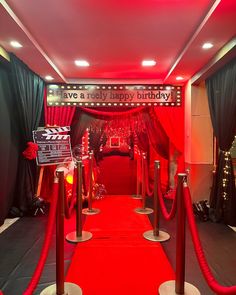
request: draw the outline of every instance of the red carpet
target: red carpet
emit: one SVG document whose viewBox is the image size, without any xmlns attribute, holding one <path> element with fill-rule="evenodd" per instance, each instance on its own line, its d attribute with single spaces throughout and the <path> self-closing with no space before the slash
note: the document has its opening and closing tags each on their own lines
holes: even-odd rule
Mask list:
<svg viewBox="0 0 236 295">
<path fill-rule="evenodd" d="M 164 281 L 174 279 L 174 272 L 169 263 L 166 256 L 159 243 L 154 243 L 143 239 L 142 233 L 152 228 L 147 216 L 137 214 L 133 211 L 135 207 L 140 207 L 140 201 L 131 198 L 127 196 L 108 196 L 103 199 L 94 203 L 94 207 L 101 209 L 101 213 L 97 215 L 87 217 L 84 229 L 93 233 L 93 238 L 89 241 L 79 244 L 76 249 L 73 259 L 67 274 L 66 281 L 78 284 L 83 289 L 83 295 L 157 295 L 158 286 Z"/>
</svg>

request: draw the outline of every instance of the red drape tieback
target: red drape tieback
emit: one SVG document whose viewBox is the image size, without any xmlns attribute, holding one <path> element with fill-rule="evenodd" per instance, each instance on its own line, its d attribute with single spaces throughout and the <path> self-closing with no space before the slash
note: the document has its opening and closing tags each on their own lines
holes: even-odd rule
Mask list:
<svg viewBox="0 0 236 295">
<path fill-rule="evenodd" d="M 35 159 L 37 157 L 38 145 L 35 143 L 31 142 L 27 142 L 27 148 L 22 152 L 24 153 L 22 153 L 25 158 L 29 160 Z"/>
</svg>

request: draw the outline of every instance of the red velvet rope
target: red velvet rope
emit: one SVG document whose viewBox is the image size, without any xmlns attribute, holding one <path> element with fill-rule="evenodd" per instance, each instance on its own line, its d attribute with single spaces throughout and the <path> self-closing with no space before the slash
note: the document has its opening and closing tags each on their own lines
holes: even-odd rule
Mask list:
<svg viewBox="0 0 236 295">
<path fill-rule="evenodd" d="M 137 162 L 138 176 L 138 180 L 140 184 L 142 181 L 142 176 L 141 161 L 141 157 L 138 153 L 137 156 Z"/>
<path fill-rule="evenodd" d="M 116 117 L 120 116 L 124 117 L 123 116 L 129 115 L 135 113 L 137 113 L 145 109 L 145 107 L 133 108 L 131 110 L 120 112 L 112 112 L 100 111 L 89 108 L 80 107 L 81 110 L 87 113 L 94 115 L 104 116 L 111 117 L 116 116 Z"/>
<path fill-rule="evenodd" d="M 147 162 L 147 160 L 144 160 L 145 172 L 146 172 L 145 175 L 146 176 L 145 179 L 146 188 L 146 192 L 148 196 L 152 196 L 154 191 L 153 192 L 153 187 L 151 190 L 150 187 L 149 176 L 149 172 Z"/>
<path fill-rule="evenodd" d="M 200 267 L 205 278 L 210 288 L 216 293 L 220 295 L 221 294 L 230 294 L 235 295 L 236 293 L 236 286 L 226 287 L 219 284 L 215 279 L 209 267 L 204 254 L 199 237 L 196 224 L 195 221 L 192 206 L 192 202 L 190 192 L 188 187 L 184 187 L 184 197 L 187 216 L 191 234 L 194 246 L 195 251 Z"/>
<path fill-rule="evenodd" d="M 70 203 L 68 200 L 66 188 L 66 186 L 64 186 L 64 208 L 65 218 L 68 219 L 71 217 L 74 207 L 76 203 L 76 198 L 77 190 L 76 192 L 77 178 L 77 171 L 78 170 L 74 169 L 73 178 L 72 189 L 72 193 Z"/>
<path fill-rule="evenodd" d="M 167 221 L 171 220 L 175 216 L 177 205 L 177 201 L 176 192 L 175 194 L 172 205 L 171 211 L 169 213 L 167 210 L 164 202 L 162 193 L 160 187 L 160 179 L 158 180 L 159 182 L 157 188 L 157 192 L 159 199 L 160 206 L 163 216 Z"/>
<path fill-rule="evenodd" d="M 45 235 L 44 241 L 39 260 L 33 275 L 26 290 L 24 291 L 23 295 L 32 295 L 38 283 L 45 264 L 47 258 L 51 240 L 53 232 L 55 220 L 57 204 L 58 196 L 58 184 L 54 183 L 53 191 L 53 195 L 51 203 L 50 213 L 49 214 L 47 227 Z"/>
<path fill-rule="evenodd" d="M 65 218 L 68 219 L 70 218 L 76 202 L 76 195 L 74 193 L 74 181 L 76 180 L 73 180 L 72 189 L 72 197 L 70 203 L 68 200 L 67 195 L 66 188 L 63 189 L 65 189 L 64 194 L 64 205 L 65 209 L 64 210 L 65 214 Z"/>
<path fill-rule="evenodd" d="M 89 184 L 88 191 L 88 195 L 89 197 L 90 184 L 92 180 L 92 186 L 91 185 L 92 191 L 91 193 L 93 193 L 93 188 L 96 183 L 95 169 L 96 161 L 94 154 L 92 154 L 93 165 L 92 166 L 92 179 L 90 177 L 90 170 L 88 174 L 89 176 L 89 181 L 88 186 Z"/>
</svg>

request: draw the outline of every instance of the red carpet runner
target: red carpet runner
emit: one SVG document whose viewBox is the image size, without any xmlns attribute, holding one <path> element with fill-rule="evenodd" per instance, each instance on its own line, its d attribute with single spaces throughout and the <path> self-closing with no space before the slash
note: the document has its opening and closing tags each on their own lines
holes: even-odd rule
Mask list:
<svg viewBox="0 0 236 295">
<path fill-rule="evenodd" d="M 83 295 L 158 295 L 158 286 L 164 281 L 174 279 L 174 272 L 169 263 L 166 256 L 159 243 L 155 243 L 145 240 L 142 236 L 144 231 L 151 229 L 151 225 L 147 216 L 134 213 L 134 208 L 140 207 L 140 201 L 132 199 L 130 196 L 107 196 L 103 199 L 95 202 L 93 207 L 100 208 L 102 213 L 96 215 L 87 217 L 84 229 L 93 233 L 93 238 L 89 241 L 79 244 L 77 247 L 65 281 L 77 283 L 83 289 Z"/>
</svg>

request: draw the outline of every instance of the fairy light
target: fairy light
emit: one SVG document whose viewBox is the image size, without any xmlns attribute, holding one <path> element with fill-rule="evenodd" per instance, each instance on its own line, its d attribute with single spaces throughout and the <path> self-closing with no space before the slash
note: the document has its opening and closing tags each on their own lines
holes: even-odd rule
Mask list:
<svg viewBox="0 0 236 295">
<path fill-rule="evenodd" d="M 223 177 L 222 182 L 222 196 L 224 200 L 227 200 L 228 198 L 228 194 L 227 190 L 228 188 L 228 184 L 230 177 L 231 173 L 230 168 L 231 157 L 230 152 L 227 152 L 223 151 L 224 157 Z"/>
</svg>

